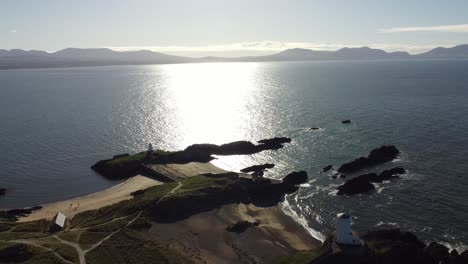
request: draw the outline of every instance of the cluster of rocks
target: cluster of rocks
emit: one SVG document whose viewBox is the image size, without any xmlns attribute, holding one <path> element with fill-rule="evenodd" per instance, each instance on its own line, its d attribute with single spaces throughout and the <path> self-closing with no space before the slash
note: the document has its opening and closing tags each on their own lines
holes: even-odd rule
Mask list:
<svg viewBox="0 0 468 264">
<path fill-rule="evenodd" d="M 34 206 L 32 207 L 27 208 L 13 209 L 0 211 L 0 220 L 7 221 L 15 221 L 20 217 L 26 216 L 32 213 L 32 211 L 42 209 L 42 206 Z"/>
<path fill-rule="evenodd" d="M 352 173 L 363 169 L 369 167 L 378 165 L 387 162 L 394 160 L 400 152 L 394 145 L 390 145 L 388 146 L 382 146 L 371 151 L 367 157 L 361 157 L 354 160 L 348 163 L 343 164 L 338 168 L 338 172 L 343 174 Z"/>
<path fill-rule="evenodd" d="M 398 178 L 400 174 L 404 174 L 407 172 L 402 168 L 397 167 L 391 169 L 385 170 L 379 174 L 373 173 L 364 174 L 351 179 L 347 181 L 341 186 L 337 187 L 338 190 L 337 195 L 352 195 L 364 193 L 371 191 L 375 189 L 375 186 L 371 183 L 378 183 L 396 178 Z"/>
</svg>

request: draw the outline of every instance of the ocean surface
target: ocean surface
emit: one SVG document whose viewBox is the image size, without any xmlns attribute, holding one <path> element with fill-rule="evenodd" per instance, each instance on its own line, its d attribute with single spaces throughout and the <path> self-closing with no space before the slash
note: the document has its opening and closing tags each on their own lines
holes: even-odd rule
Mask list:
<svg viewBox="0 0 468 264">
<path fill-rule="evenodd" d="M 7 188 L 8 193 L 0 198 L 0 208 L 24 207 L 88 194 L 116 185 L 119 181 L 107 181 L 88 168 L 97 161 L 119 153 L 143 151 L 149 142 L 161 149 L 178 150 L 194 143 L 224 143 L 237 140 L 256 140 L 276 136 L 289 136 L 294 141 L 279 151 L 269 151 L 249 156 L 222 157 L 214 162 L 218 166 L 234 170 L 265 162 L 275 163 L 277 167 L 266 173 L 267 177 L 280 178 L 295 170 L 307 170 L 310 182 L 303 185 L 297 193 L 287 197 L 283 207 L 319 237 L 332 232 L 336 213 L 347 212 L 354 216 L 354 228 L 361 232 L 378 227 L 395 227 L 414 232 L 426 241 L 435 240 L 460 249 L 468 246 L 468 61 L 413 61 L 396 61 L 243 63 L 220 63 L 79 68 L 0 71 L 0 187 Z M 370 150 L 385 144 L 394 144 L 402 151 L 399 160 L 361 172 L 378 172 L 394 166 L 403 167 L 409 171 L 398 180 L 378 184 L 376 192 L 352 197 L 337 197 L 334 189 L 344 181 L 319 172 L 328 163 L 337 167 L 343 163 L 368 154 Z M 352 119 L 351 125 L 340 124 L 343 119 Z M 319 131 L 309 131 L 309 127 L 320 127 Z"/>
</svg>

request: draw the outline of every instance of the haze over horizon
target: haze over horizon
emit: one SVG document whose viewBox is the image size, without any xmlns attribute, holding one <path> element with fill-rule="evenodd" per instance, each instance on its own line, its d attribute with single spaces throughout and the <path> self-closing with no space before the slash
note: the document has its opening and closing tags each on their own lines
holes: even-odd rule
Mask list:
<svg viewBox="0 0 468 264">
<path fill-rule="evenodd" d="M 468 20 L 464 19 L 468 2 L 446 1 L 441 6 L 439 1 L 414 1 L 410 3 L 401 0 L 384 3 L 369 0 L 357 2 L 339 1 L 310 1 L 300 0 L 291 2 L 273 1 L 247 1 L 223 2 L 211 0 L 195 1 L 178 0 L 169 2 L 144 0 L 128 2 L 106 1 L 96 2 L 87 0 L 73 3 L 58 0 L 42 1 L 21 0 L 17 1 L 5 1 L 0 4 L 0 49 L 15 49 L 55 51 L 68 47 L 89 48 L 110 48 L 114 50 L 150 50 L 168 54 L 193 57 L 214 56 L 230 57 L 273 54 L 291 48 L 301 48 L 319 50 L 335 50 L 345 47 L 359 47 L 364 46 L 391 51 L 407 51 L 412 54 L 422 53 L 436 47 L 451 47 L 468 42 Z"/>
</svg>

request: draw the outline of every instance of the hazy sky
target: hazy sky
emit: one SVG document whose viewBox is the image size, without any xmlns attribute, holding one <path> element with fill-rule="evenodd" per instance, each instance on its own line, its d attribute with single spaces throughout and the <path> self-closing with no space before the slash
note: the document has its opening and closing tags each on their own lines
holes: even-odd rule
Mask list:
<svg viewBox="0 0 468 264">
<path fill-rule="evenodd" d="M 10 49 L 15 48 L 54 51 L 69 47 L 111 47 L 115 49 L 149 49 L 172 54 L 196 56 L 219 55 L 229 56 L 271 53 L 293 47 L 334 50 L 344 46 L 367 46 L 389 50 L 405 50 L 415 53 L 427 50 L 436 46 L 451 46 L 468 42 L 468 1 L 464 0 L 331 0 L 316 1 L 312 0 L 234 0 L 230 1 L 212 0 L 170 0 L 166 1 L 148 0 L 0 0 L 0 49 Z"/>
</svg>

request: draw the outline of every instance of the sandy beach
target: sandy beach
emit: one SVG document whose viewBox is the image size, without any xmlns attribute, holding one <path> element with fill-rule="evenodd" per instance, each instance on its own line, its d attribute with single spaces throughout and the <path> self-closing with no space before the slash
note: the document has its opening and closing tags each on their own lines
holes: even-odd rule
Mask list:
<svg viewBox="0 0 468 264">
<path fill-rule="evenodd" d="M 321 246 L 321 242 L 315 239 L 300 225 L 290 217 L 284 214 L 279 206 L 265 207 L 257 207 L 253 205 L 237 204 L 229 204 L 217 209 L 195 215 L 178 222 L 167 224 L 154 223 L 150 231 L 153 237 L 163 243 L 168 244 L 197 263 L 271 263 L 278 258 L 302 250 L 307 250 Z M 234 224 L 239 221 L 259 221 L 259 226 L 248 228 L 245 232 L 238 234 L 226 231 L 227 226 Z"/>
<path fill-rule="evenodd" d="M 23 222 L 37 220 L 45 218 L 46 219 L 52 219 L 58 211 L 64 214 L 69 218 L 71 218 L 75 215 L 81 212 L 97 209 L 106 206 L 117 203 L 121 201 L 133 198 L 130 194 L 135 191 L 147 188 L 156 185 L 163 183 L 143 176 L 138 175 L 138 176 L 133 177 L 122 183 L 108 189 L 88 195 L 71 199 L 48 204 L 44 204 L 42 209 L 33 212 L 27 216 L 19 218 L 18 222 Z"/>
</svg>

